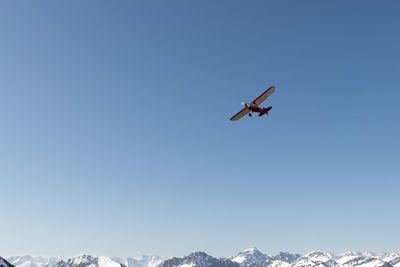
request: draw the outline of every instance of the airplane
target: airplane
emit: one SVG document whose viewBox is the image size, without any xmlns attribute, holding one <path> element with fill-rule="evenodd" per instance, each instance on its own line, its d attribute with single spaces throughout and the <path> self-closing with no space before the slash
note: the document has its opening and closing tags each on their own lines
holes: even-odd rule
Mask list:
<svg viewBox="0 0 400 267">
<path fill-rule="evenodd" d="M 230 121 L 234 121 L 238 120 L 244 116 L 248 114 L 250 118 L 251 117 L 253 112 L 259 113 L 259 116 L 262 116 L 266 114 L 268 115 L 268 113 L 272 108 L 272 106 L 271 106 L 264 108 L 259 107 L 260 104 L 275 91 L 275 88 L 276 87 L 272 86 L 269 88 L 253 101 L 250 103 L 246 103 L 242 102 L 242 103 L 245 107 L 240 111 L 236 114 L 230 118 Z"/>
</svg>

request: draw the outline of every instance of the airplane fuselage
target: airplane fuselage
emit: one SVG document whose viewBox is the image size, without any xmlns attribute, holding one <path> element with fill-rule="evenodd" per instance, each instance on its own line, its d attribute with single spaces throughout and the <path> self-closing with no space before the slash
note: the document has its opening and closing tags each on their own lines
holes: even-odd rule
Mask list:
<svg viewBox="0 0 400 267">
<path fill-rule="evenodd" d="M 258 106 L 253 103 L 245 103 L 245 106 L 252 112 L 260 113 L 259 114 L 259 116 L 263 116 L 264 114 L 268 114 L 268 113 L 272 108 L 272 106 L 266 107 L 267 108 L 262 108 Z"/>
</svg>

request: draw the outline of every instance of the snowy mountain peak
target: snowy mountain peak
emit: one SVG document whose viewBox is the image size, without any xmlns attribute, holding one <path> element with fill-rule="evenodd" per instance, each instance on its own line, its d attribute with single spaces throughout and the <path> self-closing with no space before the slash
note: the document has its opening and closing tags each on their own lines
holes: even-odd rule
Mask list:
<svg viewBox="0 0 400 267">
<path fill-rule="evenodd" d="M 256 247 L 252 247 L 252 248 L 247 249 L 242 252 L 245 253 L 252 254 L 256 253 L 260 253 L 260 252 Z"/>
<path fill-rule="evenodd" d="M 66 261 L 62 260 L 55 264 L 54 267 L 122 267 L 121 263 L 118 262 L 108 257 L 101 256 L 83 255 L 83 256 L 77 257 L 70 259 L 66 260 Z"/>
<path fill-rule="evenodd" d="M 191 253 L 188 257 L 187 255 L 188 258 L 192 258 L 196 260 L 206 260 L 211 258 L 213 257 L 204 252 L 200 251 L 198 252 Z"/>
<path fill-rule="evenodd" d="M 299 258 L 292 266 L 301 267 L 321 266 L 332 267 L 339 267 L 340 265 L 334 260 L 334 256 L 328 253 L 317 251 L 312 251 Z"/>
<path fill-rule="evenodd" d="M 241 266 L 237 263 L 227 259 L 222 259 L 215 258 L 209 255 L 204 252 L 196 252 L 182 258 L 176 258 L 176 257 L 163 261 L 158 267 L 239 267 Z"/>
<path fill-rule="evenodd" d="M 247 249 L 242 252 L 241 252 L 231 259 L 234 262 L 236 262 L 242 265 L 246 265 L 257 262 L 271 260 L 271 259 L 268 255 L 261 253 L 256 247 L 252 247 L 254 248 Z"/>
<path fill-rule="evenodd" d="M 326 258 L 332 259 L 333 257 L 330 253 L 318 251 L 311 251 L 305 255 L 304 256 L 304 257 L 315 258 L 328 257 Z"/>
</svg>

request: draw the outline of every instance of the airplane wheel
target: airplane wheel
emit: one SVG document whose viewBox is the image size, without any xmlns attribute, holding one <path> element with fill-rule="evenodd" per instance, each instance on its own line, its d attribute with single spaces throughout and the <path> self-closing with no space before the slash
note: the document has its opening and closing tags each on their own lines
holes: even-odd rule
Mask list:
<svg viewBox="0 0 400 267">
<path fill-rule="evenodd" d="M 249 113 L 249 117 L 252 117 L 252 115 L 253 114 Z"/>
</svg>

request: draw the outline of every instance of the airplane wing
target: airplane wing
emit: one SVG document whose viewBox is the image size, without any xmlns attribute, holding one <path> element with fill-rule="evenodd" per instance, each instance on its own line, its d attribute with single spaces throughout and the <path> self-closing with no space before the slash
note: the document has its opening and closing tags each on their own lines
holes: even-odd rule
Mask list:
<svg viewBox="0 0 400 267">
<path fill-rule="evenodd" d="M 272 86 L 269 88 L 253 101 L 252 103 L 258 106 L 259 105 L 268 97 L 275 91 L 275 87 L 273 86 Z"/>
<path fill-rule="evenodd" d="M 246 107 L 243 108 L 243 109 L 229 119 L 232 121 L 234 121 L 238 120 L 249 113 L 251 111 Z"/>
</svg>

